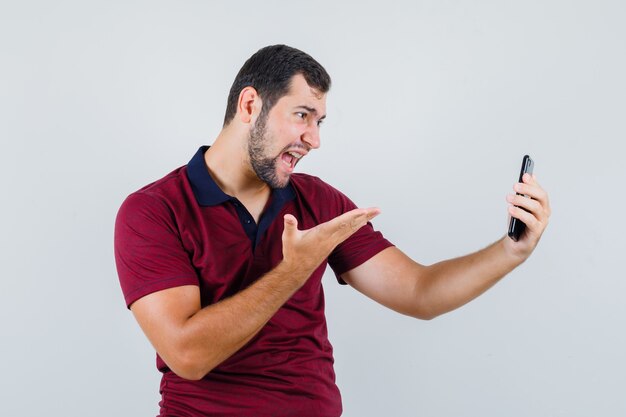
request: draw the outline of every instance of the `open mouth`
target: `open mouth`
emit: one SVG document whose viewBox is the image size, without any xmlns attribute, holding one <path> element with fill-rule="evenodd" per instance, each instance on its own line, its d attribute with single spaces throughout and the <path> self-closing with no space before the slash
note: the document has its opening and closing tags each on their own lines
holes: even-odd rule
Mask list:
<svg viewBox="0 0 626 417">
<path fill-rule="evenodd" d="M 281 159 L 285 165 L 287 165 L 290 169 L 294 169 L 294 168 L 298 161 L 302 158 L 303 154 L 293 151 L 288 151 L 290 152 L 285 152 L 281 155 Z"/>
</svg>

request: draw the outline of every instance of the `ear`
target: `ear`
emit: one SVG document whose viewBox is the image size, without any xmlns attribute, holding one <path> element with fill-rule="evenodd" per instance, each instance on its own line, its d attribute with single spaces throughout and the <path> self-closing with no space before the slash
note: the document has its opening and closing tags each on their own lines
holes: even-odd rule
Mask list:
<svg viewBox="0 0 626 417">
<path fill-rule="evenodd" d="M 237 107 L 237 116 L 242 123 L 249 124 L 256 119 L 262 108 L 262 101 L 256 90 L 252 87 L 248 86 L 241 91 L 239 95 Z"/>
</svg>

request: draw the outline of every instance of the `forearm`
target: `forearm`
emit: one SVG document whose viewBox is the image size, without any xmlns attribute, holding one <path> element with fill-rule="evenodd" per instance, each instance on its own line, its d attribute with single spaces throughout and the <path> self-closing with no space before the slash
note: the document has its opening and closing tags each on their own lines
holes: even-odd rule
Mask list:
<svg viewBox="0 0 626 417">
<path fill-rule="evenodd" d="M 183 353 L 185 372 L 190 379 L 200 379 L 211 370 L 236 352 L 255 336 L 287 300 L 302 286 L 312 271 L 297 269 L 282 263 L 247 288 L 229 298 L 203 308 L 187 320 L 181 330 L 181 343 L 180 348 Z"/>
<path fill-rule="evenodd" d="M 477 252 L 464 256 L 440 262 L 426 267 L 422 274 L 423 275 L 417 288 L 421 315 L 428 318 L 432 318 L 458 308 L 482 294 L 522 262 L 522 259 L 513 255 L 507 250 L 505 240 L 509 237 L 505 237 L 491 245 Z"/>
</svg>

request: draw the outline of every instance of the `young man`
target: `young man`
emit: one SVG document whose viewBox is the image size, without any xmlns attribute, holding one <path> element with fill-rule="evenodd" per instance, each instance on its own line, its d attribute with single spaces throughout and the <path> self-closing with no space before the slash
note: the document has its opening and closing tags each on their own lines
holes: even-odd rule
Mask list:
<svg viewBox="0 0 626 417">
<path fill-rule="evenodd" d="M 461 306 L 485 291 L 530 256 L 547 224 L 550 211 L 547 194 L 530 175 L 514 189 L 532 198 L 509 195 L 509 213 L 528 225 L 524 234 L 517 242 L 505 237 L 477 253 L 427 266 L 414 262 L 375 231 L 369 221 L 379 213 L 377 208 L 360 209 L 338 191 L 313 176 L 292 173 L 298 161 L 320 145 L 320 125 L 326 114 L 326 97 L 331 81 L 323 67 L 307 54 L 282 44 L 259 49 L 242 67 L 230 91 L 223 129 L 211 147 L 202 147 L 186 166 L 128 196 L 118 214 L 115 233 L 115 255 L 125 301 L 157 352 L 157 367 L 163 374 L 161 386 L 161 416 L 179 415 L 192 416 L 339 416 L 342 411 L 340 393 L 336 387 L 331 346 L 327 338 L 321 277 L 328 263 L 339 280 L 389 308 L 417 318 L 430 319 Z"/>
</svg>

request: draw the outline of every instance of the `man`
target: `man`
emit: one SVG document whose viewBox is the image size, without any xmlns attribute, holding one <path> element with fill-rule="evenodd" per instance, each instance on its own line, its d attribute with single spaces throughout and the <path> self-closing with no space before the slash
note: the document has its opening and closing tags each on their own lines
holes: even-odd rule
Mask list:
<svg viewBox="0 0 626 417">
<path fill-rule="evenodd" d="M 359 209 L 345 196 L 316 177 L 292 173 L 298 161 L 320 145 L 320 125 L 326 115 L 326 94 L 330 87 L 330 78 L 322 66 L 306 54 L 283 44 L 260 49 L 243 65 L 230 90 L 223 129 L 211 147 L 202 147 L 188 164 L 127 197 L 116 220 L 115 249 L 118 271 L 126 302 L 157 352 L 157 365 L 162 374 L 160 416 L 339 416 L 342 411 L 340 394 L 335 384 L 332 351 L 327 335 L 321 278 L 327 264 L 332 267 L 339 280 L 389 308 L 417 318 L 430 319 L 461 306 L 485 291 L 530 256 L 547 224 L 550 211 L 548 197 L 532 176 L 526 176 L 515 190 L 532 198 L 509 195 L 509 213 L 528 225 L 523 236 L 516 242 L 506 237 L 477 253 L 427 266 L 416 263 L 376 232 L 369 221 L 379 213 L 377 208 Z"/>
</svg>

